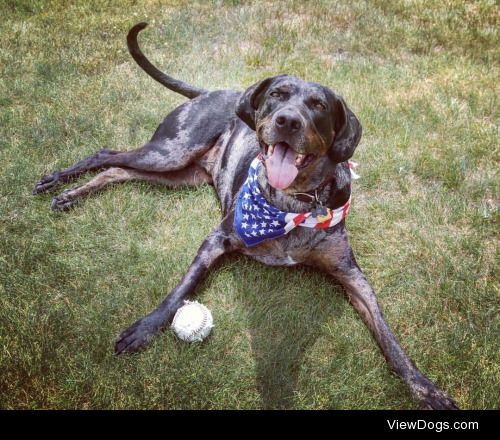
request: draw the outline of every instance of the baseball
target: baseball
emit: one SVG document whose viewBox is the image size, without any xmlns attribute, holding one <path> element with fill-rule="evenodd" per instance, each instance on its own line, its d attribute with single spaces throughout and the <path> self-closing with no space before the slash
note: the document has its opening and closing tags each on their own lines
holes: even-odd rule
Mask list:
<svg viewBox="0 0 500 440">
<path fill-rule="evenodd" d="M 178 309 L 172 321 L 172 328 L 175 334 L 182 340 L 189 342 L 201 341 L 208 336 L 213 326 L 213 318 L 209 309 L 201 303 L 194 301 L 184 301 L 185 305 Z"/>
</svg>

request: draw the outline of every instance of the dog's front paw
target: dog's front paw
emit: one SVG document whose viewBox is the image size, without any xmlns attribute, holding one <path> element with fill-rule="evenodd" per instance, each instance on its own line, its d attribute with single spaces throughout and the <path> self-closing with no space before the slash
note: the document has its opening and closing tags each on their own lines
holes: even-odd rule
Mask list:
<svg viewBox="0 0 500 440">
<path fill-rule="evenodd" d="M 434 410 L 457 410 L 459 409 L 455 402 L 444 392 L 435 386 L 435 389 L 427 390 L 427 394 L 424 398 L 419 401 L 423 409 Z"/>
<path fill-rule="evenodd" d="M 160 331 L 161 327 L 156 320 L 148 316 L 139 320 L 127 329 L 122 332 L 115 343 L 115 354 L 131 353 L 139 351 L 143 349 L 148 344 L 152 337 Z"/>
<path fill-rule="evenodd" d="M 54 197 L 51 203 L 51 209 L 55 211 L 64 211 L 69 209 L 78 203 L 78 199 L 74 196 L 74 192 L 75 188 L 71 189 L 67 189 L 60 194 L 58 196 Z"/>
<path fill-rule="evenodd" d="M 32 192 L 34 195 L 46 192 L 54 188 L 60 181 L 60 172 L 55 172 L 48 175 L 43 176 L 34 186 Z"/>
<path fill-rule="evenodd" d="M 424 376 L 420 376 L 416 381 L 412 387 L 412 391 L 423 409 L 432 410 L 457 410 L 459 409 L 455 402 L 443 391 L 432 382 Z"/>
</svg>

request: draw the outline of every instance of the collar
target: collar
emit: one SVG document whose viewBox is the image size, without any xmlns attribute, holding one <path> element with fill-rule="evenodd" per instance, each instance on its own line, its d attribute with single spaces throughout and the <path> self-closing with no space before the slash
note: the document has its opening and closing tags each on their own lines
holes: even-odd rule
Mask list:
<svg viewBox="0 0 500 440">
<path fill-rule="evenodd" d="M 303 193 L 299 192 L 291 194 L 294 198 L 302 202 L 310 203 L 314 206 L 318 206 L 318 204 L 321 204 L 318 195 L 322 191 L 336 178 L 333 175 L 328 178 L 318 187 L 315 190 Z M 354 170 L 358 165 L 358 163 L 349 160 L 348 163 L 349 171 L 350 169 L 351 178 L 355 180 L 361 177 L 357 174 L 356 174 Z"/>
<path fill-rule="evenodd" d="M 334 180 L 334 176 L 330 176 L 318 187 L 315 190 L 303 193 L 299 192 L 291 194 L 294 198 L 302 202 L 314 204 L 312 205 L 316 206 L 320 203 L 321 205 L 318 195 L 324 189 Z"/>
</svg>

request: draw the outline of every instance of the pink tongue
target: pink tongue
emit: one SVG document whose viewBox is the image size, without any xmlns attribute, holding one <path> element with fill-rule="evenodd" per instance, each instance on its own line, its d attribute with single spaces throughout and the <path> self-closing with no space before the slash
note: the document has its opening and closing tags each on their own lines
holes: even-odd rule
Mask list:
<svg viewBox="0 0 500 440">
<path fill-rule="evenodd" d="M 293 181 L 298 174 L 298 170 L 295 165 L 295 161 L 296 155 L 295 151 L 286 144 L 282 143 L 279 143 L 275 145 L 274 151 L 271 157 L 265 161 L 269 183 L 276 189 L 286 189 Z"/>
</svg>

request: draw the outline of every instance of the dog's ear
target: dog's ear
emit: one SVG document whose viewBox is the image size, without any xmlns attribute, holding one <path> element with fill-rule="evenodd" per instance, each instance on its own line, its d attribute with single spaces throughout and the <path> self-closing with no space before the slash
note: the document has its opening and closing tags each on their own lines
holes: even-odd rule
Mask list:
<svg viewBox="0 0 500 440">
<path fill-rule="evenodd" d="M 280 76 L 269 77 L 254 84 L 247 89 L 240 97 L 236 105 L 236 113 L 239 118 L 245 122 L 248 126 L 254 130 L 256 129 L 256 122 L 255 120 L 256 112 L 259 106 L 261 97 L 263 96 L 269 87 L 275 80 L 286 75 L 278 75 Z"/>
<path fill-rule="evenodd" d="M 328 152 L 329 157 L 334 163 L 338 163 L 346 161 L 351 158 L 361 138 L 362 132 L 362 128 L 360 122 L 351 110 L 346 105 L 342 97 L 336 95 L 332 111 L 334 120 L 334 126 L 335 136 L 331 146 Z"/>
</svg>

